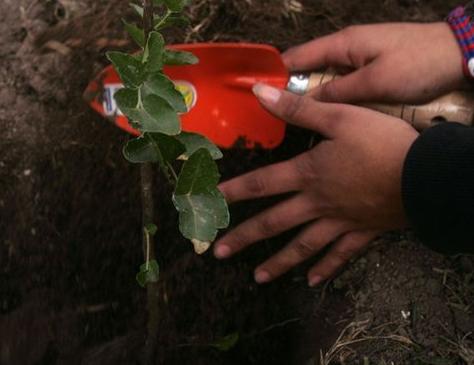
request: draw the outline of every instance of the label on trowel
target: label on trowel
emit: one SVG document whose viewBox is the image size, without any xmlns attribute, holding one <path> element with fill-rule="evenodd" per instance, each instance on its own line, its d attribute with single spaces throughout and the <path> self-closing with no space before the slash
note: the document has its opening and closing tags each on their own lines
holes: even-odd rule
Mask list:
<svg viewBox="0 0 474 365">
<path fill-rule="evenodd" d="M 115 93 L 124 87 L 123 84 L 116 83 L 116 84 L 104 84 L 103 105 L 103 109 L 106 116 L 123 115 L 118 108 L 114 97 L 113 97 Z M 197 91 L 193 84 L 187 81 L 181 80 L 176 80 L 178 81 L 173 81 L 177 90 L 182 94 L 188 112 L 196 105 L 197 101 Z"/>
<path fill-rule="evenodd" d="M 106 116 L 121 115 L 123 115 L 118 108 L 114 97 L 113 97 L 115 93 L 119 90 L 123 88 L 123 84 L 106 84 L 105 86 L 104 84 L 103 105 L 103 109 Z"/>
<path fill-rule="evenodd" d="M 196 104 L 197 102 L 197 91 L 193 84 L 187 81 L 181 80 L 176 80 L 178 81 L 173 81 L 175 85 L 175 87 L 183 96 L 188 113 Z"/>
</svg>

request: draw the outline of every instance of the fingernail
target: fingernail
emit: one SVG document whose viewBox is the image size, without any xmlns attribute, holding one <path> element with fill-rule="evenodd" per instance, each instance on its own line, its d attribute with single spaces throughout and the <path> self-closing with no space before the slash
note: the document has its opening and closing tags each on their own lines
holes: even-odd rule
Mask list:
<svg viewBox="0 0 474 365">
<path fill-rule="evenodd" d="M 224 245 L 220 245 L 216 247 L 214 251 L 214 255 L 218 258 L 221 259 L 229 257 L 231 254 L 231 250 L 229 246 Z"/>
<path fill-rule="evenodd" d="M 263 284 L 269 282 L 271 279 L 271 277 L 269 273 L 265 271 L 257 271 L 255 274 L 255 281 L 259 284 Z"/>
<path fill-rule="evenodd" d="M 281 96 L 281 91 L 278 89 L 267 85 L 265 84 L 259 83 L 255 85 L 254 85 L 252 90 L 255 95 L 264 103 L 270 104 L 274 104 L 278 102 Z"/>
<path fill-rule="evenodd" d="M 309 279 L 309 285 L 310 287 L 314 287 L 321 283 L 323 279 L 321 276 L 315 276 Z"/>
</svg>

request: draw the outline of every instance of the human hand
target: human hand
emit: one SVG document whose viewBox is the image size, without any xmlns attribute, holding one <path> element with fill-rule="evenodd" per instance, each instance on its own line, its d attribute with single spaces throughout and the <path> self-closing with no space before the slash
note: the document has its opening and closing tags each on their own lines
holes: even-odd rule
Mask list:
<svg viewBox="0 0 474 365">
<path fill-rule="evenodd" d="M 391 23 L 387 24 L 354 26 L 290 49 L 281 56 L 290 71 L 304 71 L 313 70 L 323 67 L 330 67 L 347 74 L 338 80 L 332 81 L 317 88 L 311 94 L 320 101 L 345 103 L 367 102 L 424 103 L 455 89 L 463 88 L 465 83 L 462 66 L 463 59 L 461 50 L 452 31 L 447 23 L 416 24 L 410 23 Z"/>
<path fill-rule="evenodd" d="M 312 149 L 290 160 L 265 167 L 223 183 L 219 187 L 229 203 L 290 192 L 295 192 L 294 196 L 244 222 L 219 240 L 215 246 L 215 255 L 219 258 L 226 258 L 256 242 L 279 234 L 299 225 L 307 224 L 300 234 L 283 249 L 256 269 L 255 278 L 260 284 L 272 280 L 314 255 L 333 242 L 329 252 L 308 273 L 309 284 L 313 286 L 335 274 L 338 269 L 361 250 L 381 232 L 407 226 L 401 199 L 401 174 L 406 154 L 418 134 L 410 125 L 398 119 L 376 112 L 353 106 L 318 102 L 307 96 L 301 97 L 260 84 L 253 89 L 263 106 L 278 117 L 298 126 L 320 133 L 325 139 Z"/>
</svg>

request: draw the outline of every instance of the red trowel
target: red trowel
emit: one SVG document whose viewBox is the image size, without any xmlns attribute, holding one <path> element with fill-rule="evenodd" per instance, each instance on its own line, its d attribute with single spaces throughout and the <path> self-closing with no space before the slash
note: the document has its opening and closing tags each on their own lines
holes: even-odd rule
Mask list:
<svg viewBox="0 0 474 365">
<path fill-rule="evenodd" d="M 282 61 L 278 50 L 270 46 L 257 44 L 233 43 L 203 43 L 171 46 L 170 48 L 192 52 L 199 58 L 199 65 L 166 67 L 164 71 L 175 83 L 177 89 L 182 92 L 189 111 L 181 116 L 184 131 L 197 132 L 206 136 L 222 148 L 229 148 L 236 145 L 247 148 L 253 148 L 257 146 L 268 149 L 275 148 L 283 141 L 285 133 L 285 123 L 275 118 L 261 107 L 251 91 L 253 85 L 258 82 L 263 82 L 301 94 L 336 77 L 334 73 L 321 73 L 289 75 Z M 371 104 L 365 106 L 405 119 L 420 130 L 442 120 L 454 120 L 471 125 L 474 118 L 474 96 L 470 93 L 456 92 L 438 99 L 429 104 L 419 106 Z M 112 121 L 119 127 L 132 134 L 139 134 L 129 124 L 127 118 L 120 113 L 114 101 L 113 94 L 122 87 L 121 81 L 113 67 L 109 66 L 100 73 L 88 86 L 85 93 L 86 99 L 95 110 Z"/>
<path fill-rule="evenodd" d="M 188 111 L 181 116 L 183 130 L 203 134 L 221 147 L 227 148 L 237 145 L 248 148 L 252 148 L 257 145 L 268 149 L 276 147 L 282 142 L 285 132 L 285 123 L 272 116 L 261 107 L 251 91 L 252 86 L 257 82 L 264 82 L 283 89 L 288 83 L 288 72 L 282 62 L 278 51 L 274 47 L 252 44 L 225 44 L 192 44 L 172 46 L 169 48 L 191 52 L 200 59 L 197 65 L 165 67 L 164 71 L 174 82 L 177 88 L 184 96 Z M 139 134 L 129 124 L 127 118 L 118 111 L 112 95 L 122 87 L 120 79 L 112 66 L 108 66 L 94 81 L 89 84 L 85 94 L 91 105 L 96 111 L 110 119 L 119 127 L 133 134 Z"/>
</svg>

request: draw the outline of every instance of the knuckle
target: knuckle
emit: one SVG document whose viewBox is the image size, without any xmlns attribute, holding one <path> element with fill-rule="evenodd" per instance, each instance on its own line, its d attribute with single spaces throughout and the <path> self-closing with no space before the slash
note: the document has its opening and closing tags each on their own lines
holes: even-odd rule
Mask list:
<svg viewBox="0 0 474 365">
<path fill-rule="evenodd" d="M 246 178 L 245 185 L 245 189 L 251 193 L 253 195 L 257 196 L 264 195 L 267 189 L 266 184 L 262 177 L 257 175 L 253 175 L 255 176 L 249 176 L 247 180 Z"/>
<path fill-rule="evenodd" d="M 301 97 L 296 97 L 293 101 L 288 104 L 286 108 L 286 117 L 290 120 L 297 120 L 301 119 L 307 109 L 309 105 L 310 100 L 308 97 L 304 96 L 299 96 Z"/>
<path fill-rule="evenodd" d="M 229 234 L 228 240 L 235 251 L 235 250 L 239 250 L 243 248 L 248 245 L 249 241 L 249 237 L 246 232 L 248 231 L 237 227 L 234 231 Z"/>
<path fill-rule="evenodd" d="M 304 154 L 299 156 L 293 160 L 294 164 L 294 169 L 297 176 L 295 177 L 301 179 L 304 183 L 308 182 L 312 182 L 312 181 L 316 174 L 315 161 L 311 158 L 309 154 Z"/>
<path fill-rule="evenodd" d="M 342 29 L 340 33 L 343 38 L 345 38 L 345 40 L 349 41 L 356 37 L 356 35 L 360 27 L 355 25 L 350 25 L 343 29 Z"/>
<path fill-rule="evenodd" d="M 294 250 L 298 256 L 298 257 L 302 258 L 306 258 L 312 255 L 314 251 L 312 244 L 305 239 L 301 238 L 299 238 L 294 242 L 293 247 Z"/>
<path fill-rule="evenodd" d="M 363 52 L 360 51 L 360 43 L 362 43 L 364 38 L 362 35 L 363 34 L 361 30 L 362 26 L 350 26 L 342 30 L 338 45 L 342 53 L 341 57 L 345 58 L 348 65 L 354 68 L 358 68 L 362 67 L 364 63 L 364 59 Z"/>
<path fill-rule="evenodd" d="M 355 251 L 351 249 L 347 249 L 347 248 L 343 250 L 335 250 L 334 255 L 334 256 L 339 263 L 345 263 L 349 261 L 355 254 Z"/>
<path fill-rule="evenodd" d="M 266 236 L 270 236 L 270 237 L 278 233 L 278 228 L 281 224 L 279 223 L 278 219 L 272 216 L 262 216 L 259 220 L 259 225 L 258 225 L 260 233 Z"/>
<path fill-rule="evenodd" d="M 337 33 L 336 35 L 333 46 L 335 50 L 344 50 L 348 48 L 348 45 L 350 45 L 352 36 L 352 32 L 350 28 L 346 28 Z"/>
<path fill-rule="evenodd" d="M 321 86 L 321 101 L 339 101 L 340 99 L 340 94 L 339 89 L 337 86 L 338 83 L 334 81 L 331 81 L 322 85 Z"/>
</svg>

